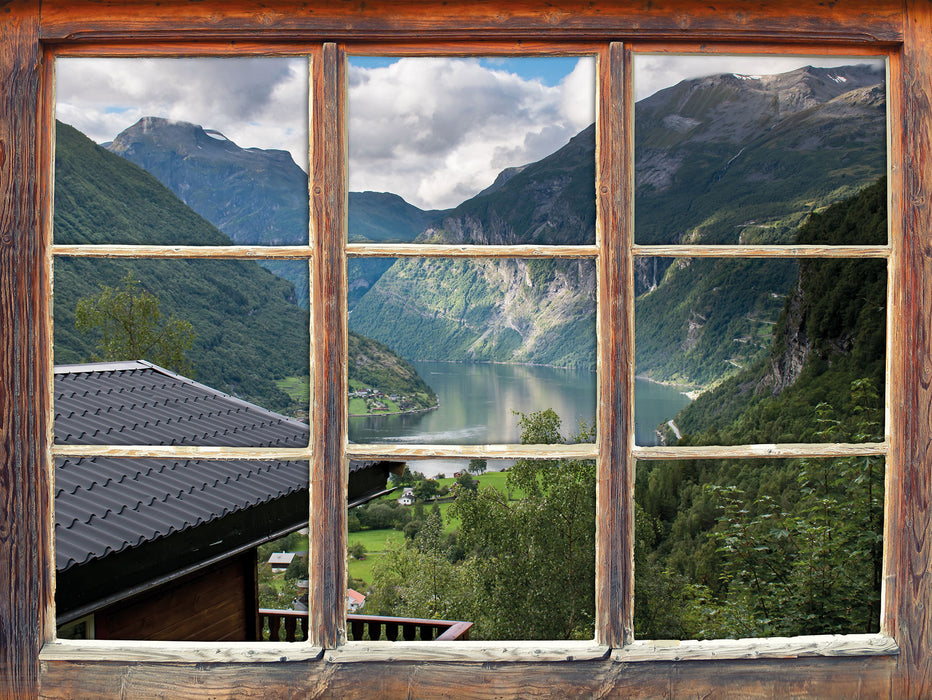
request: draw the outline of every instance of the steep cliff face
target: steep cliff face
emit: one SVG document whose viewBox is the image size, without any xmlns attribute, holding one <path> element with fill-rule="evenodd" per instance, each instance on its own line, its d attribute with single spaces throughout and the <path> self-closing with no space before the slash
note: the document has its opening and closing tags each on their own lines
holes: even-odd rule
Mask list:
<svg viewBox="0 0 932 700">
<path fill-rule="evenodd" d="M 805 320 L 808 306 L 801 280 L 799 279 L 787 304 L 782 321 L 775 332 L 774 349 L 769 360 L 767 371 L 757 383 L 756 393 L 769 392 L 773 395 L 778 395 L 798 380 L 812 352 L 812 344 L 805 331 Z"/>
<path fill-rule="evenodd" d="M 595 288 L 595 269 L 592 261 L 484 260 L 402 260 L 395 263 L 359 304 L 349 319 L 353 330 L 384 342 L 405 358 L 423 360 L 519 362 L 594 368 L 594 296 L 579 291 Z"/>
<path fill-rule="evenodd" d="M 595 239 L 595 135 L 594 126 L 590 126 L 571 139 L 567 145 L 540 161 L 518 168 L 511 168 L 503 172 L 489 188 L 455 208 L 443 214 L 438 223 L 427 230 L 419 240 L 433 242 L 483 244 L 515 244 L 526 243 L 557 244 L 578 244 L 593 243 Z"/>
</svg>

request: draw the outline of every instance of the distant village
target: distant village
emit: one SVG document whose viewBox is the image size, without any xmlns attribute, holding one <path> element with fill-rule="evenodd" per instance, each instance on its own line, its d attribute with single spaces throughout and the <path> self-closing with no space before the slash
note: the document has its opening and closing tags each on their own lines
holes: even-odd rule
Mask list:
<svg viewBox="0 0 932 700">
<path fill-rule="evenodd" d="M 359 415 L 401 413 L 413 412 L 422 410 L 411 396 L 398 394 L 386 394 L 375 388 L 367 387 L 349 391 L 350 406 L 349 415 Z M 366 409 L 364 413 L 358 410 L 360 406 L 358 400 L 354 406 L 353 398 L 363 401 Z"/>
</svg>

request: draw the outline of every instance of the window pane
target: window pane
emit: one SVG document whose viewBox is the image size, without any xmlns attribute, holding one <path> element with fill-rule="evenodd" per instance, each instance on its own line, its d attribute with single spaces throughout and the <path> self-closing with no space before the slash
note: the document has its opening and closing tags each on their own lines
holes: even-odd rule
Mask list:
<svg viewBox="0 0 932 700">
<path fill-rule="evenodd" d="M 308 242 L 309 223 L 307 177 L 308 131 L 307 125 L 308 61 L 304 58 L 253 57 L 168 59 L 68 58 L 56 60 L 57 116 L 54 243 L 63 244 L 260 245 L 302 245 Z M 299 261 L 270 261 L 261 264 L 295 285 L 301 295 L 307 297 L 307 265 Z"/>
<path fill-rule="evenodd" d="M 517 443 L 521 435 L 515 411 L 532 412 L 553 408 L 573 427 L 582 422 L 591 423 L 595 415 L 595 336 L 594 299 L 578 290 L 594 286 L 594 263 L 590 260 L 527 260 L 401 259 L 394 261 L 362 297 L 349 317 L 350 330 L 360 337 L 350 336 L 350 440 L 361 442 L 399 441 L 416 443 L 457 444 Z M 399 381 L 391 396 L 371 389 L 377 381 L 392 387 L 395 376 Z M 394 352 L 411 365 L 392 356 Z M 350 280 L 350 290 L 358 281 Z"/>
<path fill-rule="evenodd" d="M 308 529 L 304 527 L 258 547 L 257 553 L 258 573 L 258 589 L 259 629 L 262 641 L 306 641 L 308 637 Z"/>
<path fill-rule="evenodd" d="M 643 244 L 792 244 L 797 227 L 811 214 L 852 195 L 884 174 L 886 167 L 886 117 L 884 61 L 880 59 L 826 57 L 638 55 L 634 61 L 636 95 L 635 124 L 636 243 Z M 857 238 L 848 243 L 870 243 L 875 241 Z"/>
<path fill-rule="evenodd" d="M 664 269 L 654 287 L 636 300 L 636 355 L 638 372 L 656 380 L 688 385 L 698 398 L 658 430 L 669 444 L 683 438 L 680 444 L 726 444 L 783 442 L 857 442 L 883 439 L 882 403 L 885 375 L 887 265 L 884 259 L 739 260 L 704 258 L 682 258 L 669 261 L 641 259 L 644 269 Z M 811 218 L 798 231 L 796 240 L 816 242 L 876 236 L 886 231 L 886 191 L 883 179 Z M 857 427 L 863 412 L 877 410 L 876 429 L 866 433 Z"/>
<path fill-rule="evenodd" d="M 884 461 L 882 457 L 792 460 L 705 460 L 638 463 L 636 484 L 635 633 L 638 638 L 730 638 L 878 632 L 879 626 L 883 517 Z"/>
<path fill-rule="evenodd" d="M 354 56 L 349 60 L 349 240 L 462 244 L 593 244 L 595 227 L 594 167 L 594 59 L 590 57 L 461 58 L 374 58 Z"/>
<path fill-rule="evenodd" d="M 61 365 L 94 362 L 148 362 L 179 376 L 172 384 L 202 404 L 229 406 L 218 413 L 210 412 L 218 423 L 202 427 L 192 407 L 191 420 L 178 424 L 179 416 L 156 414 L 147 419 L 160 426 L 153 434 L 132 435 L 103 431 L 92 441 L 97 444 L 199 444 L 286 447 L 307 446 L 307 426 L 290 418 L 306 416 L 309 345 L 308 314 L 297 302 L 294 287 L 250 261 L 192 260 L 147 260 L 117 261 L 83 258 L 57 258 L 54 267 L 55 300 L 54 309 L 55 363 Z M 283 423 L 286 434 L 274 438 L 251 430 L 252 420 L 233 420 L 233 414 L 244 416 L 267 416 L 257 422 Z M 153 379 L 153 390 L 159 393 L 169 390 Z M 126 416 L 110 414 L 118 425 Z M 159 401 L 178 403 L 166 394 Z M 275 417 L 270 411 L 286 414 Z"/>
<path fill-rule="evenodd" d="M 193 641 L 257 641 L 257 606 L 271 604 L 269 586 L 277 586 L 276 607 L 297 607 L 297 602 L 280 603 L 288 591 L 300 589 L 287 571 L 270 582 L 262 575 L 269 564 L 260 565 L 261 586 L 256 586 L 256 545 L 308 518 L 308 463 L 223 460 L 204 461 L 94 457 L 78 459 L 56 458 L 55 477 L 56 612 L 61 631 L 69 634 L 68 623 L 91 616 L 82 633 L 92 638 Z M 110 378 L 116 387 L 120 379 L 114 371 Z M 298 580 L 308 577 L 295 566 Z M 83 381 L 71 374 L 62 381 Z"/>
<path fill-rule="evenodd" d="M 433 639 L 457 622 L 469 622 L 468 639 L 592 639 L 594 621 L 595 533 L 595 462 L 578 460 L 509 462 L 473 459 L 457 461 L 446 474 L 422 473 L 422 460 L 409 463 L 391 482 L 401 489 L 348 512 L 349 588 L 364 595 L 357 613 L 364 618 L 348 626 L 351 641 L 380 638 L 400 641 L 405 632 L 425 641 L 424 630 L 434 624 Z M 534 433 L 557 435 L 560 419 L 551 412 L 526 416 L 522 427 L 526 438 Z M 368 616 L 415 618 L 422 621 L 416 630 L 400 625 L 395 639 L 385 625 L 363 624 Z M 462 634 L 462 624 L 449 634 Z"/>
</svg>

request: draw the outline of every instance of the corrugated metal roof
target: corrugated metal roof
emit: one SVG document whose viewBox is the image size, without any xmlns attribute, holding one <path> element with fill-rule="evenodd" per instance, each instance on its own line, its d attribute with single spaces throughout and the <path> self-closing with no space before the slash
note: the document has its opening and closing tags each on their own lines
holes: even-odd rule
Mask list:
<svg viewBox="0 0 932 700">
<path fill-rule="evenodd" d="M 57 458 L 55 471 L 56 567 L 61 571 L 224 516 L 308 488 L 307 462 L 203 461 L 95 457 L 75 459 Z M 146 362 L 125 362 L 57 367 L 55 374 L 55 444 L 121 444 L 249 446 L 258 447 L 299 447 L 308 445 L 308 426 L 197 383 Z"/>
</svg>

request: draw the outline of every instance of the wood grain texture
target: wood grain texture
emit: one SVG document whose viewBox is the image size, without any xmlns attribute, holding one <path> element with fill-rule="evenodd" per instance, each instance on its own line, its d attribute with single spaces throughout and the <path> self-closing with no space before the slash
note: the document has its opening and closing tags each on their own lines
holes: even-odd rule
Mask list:
<svg viewBox="0 0 932 700">
<path fill-rule="evenodd" d="M 637 460 L 706 459 L 788 458 L 818 458 L 887 455 L 889 450 L 887 443 L 786 443 L 784 444 L 758 444 L 734 446 L 637 446 L 632 449 L 633 454 Z"/>
<path fill-rule="evenodd" d="M 633 391 L 634 373 L 633 290 L 626 280 L 633 279 L 633 261 L 629 251 L 633 235 L 633 173 L 628 165 L 633 159 L 633 94 L 629 55 L 621 43 L 612 43 L 599 59 L 596 158 L 597 240 L 600 250 L 597 299 L 598 427 L 596 554 L 596 640 L 608 646 L 619 646 L 633 640 L 633 545 L 634 512 L 633 491 L 634 473 L 630 450 L 633 443 Z"/>
<path fill-rule="evenodd" d="M 903 218 L 893 228 L 899 238 L 894 273 L 898 281 L 894 298 L 894 379 L 890 404 L 892 449 L 887 514 L 886 545 L 889 549 L 885 594 L 890 618 L 885 624 L 900 646 L 900 662 L 893 689 L 894 697 L 932 697 L 932 245 L 932 61 L 932 4 L 926 0 L 908 0 L 906 7 L 906 34 L 902 52 L 901 79 L 897 81 L 900 120 L 894 132 L 903 139 L 895 152 L 899 162 L 894 161 L 894 183 L 902 190 L 901 209 L 892 214 Z"/>
<path fill-rule="evenodd" d="M 127 601 L 123 601 L 95 613 L 95 636 L 99 639 L 126 640 L 197 641 L 250 641 L 255 638 L 245 634 L 250 627 L 247 616 L 255 616 L 254 596 L 246 596 L 246 577 L 251 581 L 254 575 L 254 552 L 250 551 L 178 581 L 163 586 Z"/>
<path fill-rule="evenodd" d="M 78 14 L 73 0 L 43 0 L 42 38 L 52 41 L 151 41 L 173 37 L 178 29 L 203 40 L 254 39 L 257 32 L 282 40 L 306 39 L 392 41 L 475 40 L 478 33 L 492 40 L 540 39 L 543 32 L 552 40 L 616 40 L 649 39 L 704 41 L 748 40 L 748 32 L 759 39 L 822 44 L 840 43 L 897 42 L 902 36 L 901 3 L 893 0 L 849 0 L 844 3 L 796 2 L 792 0 L 726 0 L 702 5 L 691 0 L 668 0 L 659 8 L 650 0 L 605 1 L 575 0 L 511 0 L 506 3 L 484 0 L 469 3 L 438 0 L 349 0 L 340 3 L 296 0 L 260 3 L 238 0 L 216 2 L 97 0 L 82 3 Z"/>
<path fill-rule="evenodd" d="M 658 697 L 932 697 L 930 638 L 930 439 L 932 435 L 932 367 L 929 360 L 932 331 L 932 215 L 930 145 L 932 138 L 932 11 L 927 0 L 854 0 L 843 2 L 732 0 L 702 5 L 691 0 L 598 2 L 577 0 L 450 3 L 439 0 L 230 2 L 44 0 L 40 24 L 35 1 L 0 3 L 0 338 L 0 584 L 0 618 L 0 697 L 35 697 L 38 670 L 43 697 L 463 697 L 653 696 Z M 38 662 L 36 650 L 49 623 L 42 615 L 52 598 L 48 574 L 50 505 L 43 479 L 46 352 L 44 269 L 39 265 L 44 245 L 36 213 L 40 207 L 36 151 L 38 32 L 73 54 L 107 52 L 131 55 L 172 52 L 209 56 L 226 51 L 285 53 L 305 51 L 309 39 L 399 43 L 438 40 L 462 52 L 491 38 L 498 42 L 671 39 L 679 51 L 706 42 L 736 42 L 735 51 L 763 39 L 769 49 L 826 47 L 826 52 L 879 52 L 906 37 L 901 58 L 890 61 L 894 73 L 903 68 L 904 80 L 890 100 L 894 112 L 892 265 L 896 282 L 891 307 L 896 382 L 891 397 L 891 431 L 886 543 L 885 631 L 896 639 L 901 655 L 846 658 L 622 663 L 611 661 L 321 663 L 319 646 L 259 645 L 254 653 L 219 645 L 187 647 L 161 643 L 147 650 L 82 646 L 78 661 L 67 643 L 49 644 Z M 343 479 L 332 472 L 346 468 L 330 421 L 317 445 L 332 451 L 315 466 L 317 500 L 325 509 L 314 513 L 343 537 Z M 342 624 L 325 602 L 343 604 L 336 585 L 343 547 L 323 532 L 321 553 L 339 563 L 314 570 L 321 639 Z M 320 276 L 317 303 L 343 303 L 326 292 L 346 260 L 324 241 L 311 269 Z M 334 416 L 342 399 L 320 367 L 314 385 L 332 393 L 330 404 L 318 393 L 313 407 Z M 314 351 L 318 361 L 341 360 L 340 340 L 332 336 Z M 314 170 L 321 182 L 343 181 L 326 162 Z M 342 205 L 333 199 L 315 212 L 315 226 Z M 316 138 L 317 148 L 326 143 L 324 127 Z M 343 243 L 331 220 L 335 244 Z M 337 133 L 333 151 L 343 153 Z"/>
<path fill-rule="evenodd" d="M 896 665 L 895 656 L 777 660 L 743 660 L 712 662 L 666 662 L 618 663 L 610 660 L 561 662 L 544 665 L 536 662 L 432 663 L 405 661 L 354 663 L 203 664 L 97 663 L 43 660 L 41 698 L 168 698 L 175 700 L 253 698 L 332 698 L 370 700 L 374 698 L 474 698 L 478 699 L 527 698 L 728 698 L 782 700 L 789 698 L 843 698 L 847 700 L 889 698 L 890 678 Z"/>
<path fill-rule="evenodd" d="M 370 642 L 350 643 L 340 648 L 325 651 L 324 660 L 331 663 L 416 662 L 435 662 L 444 663 L 457 662 L 480 663 L 526 662 L 576 662 L 608 659 L 611 651 L 608 647 L 591 642 L 533 641 L 493 642 L 464 640 L 460 641 L 422 643 L 418 642 Z"/>
<path fill-rule="evenodd" d="M 621 662 L 685 661 L 703 659 L 725 660 L 742 659 L 792 659 L 805 657 L 850 656 L 862 657 L 876 655 L 887 656 L 899 654 L 898 644 L 890 637 L 877 634 L 853 634 L 849 635 L 816 635 L 787 638 L 757 638 L 747 639 L 638 641 L 612 652 L 612 659 Z"/>
<path fill-rule="evenodd" d="M 593 258 L 599 253 L 596 245 L 581 245 L 577 246 L 559 245 L 432 245 L 408 244 L 348 244 L 346 253 L 350 257 L 421 257 L 520 258 L 556 257 L 563 258 Z"/>
<path fill-rule="evenodd" d="M 0 493 L 0 697 L 32 696 L 38 688 L 38 651 L 49 629 L 47 612 L 53 589 L 45 558 L 49 542 L 50 487 L 44 458 L 47 435 L 47 362 L 49 347 L 47 332 L 47 280 L 41 206 L 38 194 L 45 173 L 40 166 L 39 145 L 42 63 L 37 37 L 39 28 L 38 4 L 15 0 L 0 7 L 0 281 Z"/>
<path fill-rule="evenodd" d="M 632 247 L 635 257 L 705 257 L 728 258 L 782 258 L 786 257 L 815 258 L 887 258 L 890 254 L 890 247 L 873 245 L 855 246 L 788 245 L 784 246 L 718 245 L 704 245 L 636 246 Z"/>
<path fill-rule="evenodd" d="M 309 642 L 325 647 L 333 647 L 345 640 L 346 540 L 347 466 L 345 451 L 347 400 L 346 260 L 344 250 L 346 241 L 345 134 L 345 58 L 336 44 L 327 43 L 311 57 L 310 163 L 311 243 L 315 253 L 310 265 L 311 312 L 311 436 L 309 570 Z"/>
<path fill-rule="evenodd" d="M 470 459 L 474 458 L 505 459 L 594 459 L 599 455 L 597 446 L 592 444 L 526 445 L 476 445 L 460 446 L 456 445 L 370 444 L 350 444 L 347 448 L 347 454 L 350 458 L 363 460 L 382 459 L 410 459 L 455 458 Z"/>
<path fill-rule="evenodd" d="M 308 246 L 173 246 L 147 245 L 54 245 L 51 252 L 56 256 L 64 256 L 94 258 L 162 258 L 209 259 L 310 259 L 314 251 Z"/>
<path fill-rule="evenodd" d="M 77 664 L 96 662 L 111 662 L 119 664 L 149 664 L 155 667 L 162 664 L 195 663 L 249 664 L 315 661 L 322 658 L 323 649 L 304 643 L 270 642 L 257 643 L 219 642 L 204 644 L 184 642 L 105 640 L 58 640 L 45 645 L 40 654 L 40 661 L 54 666 L 63 662 Z"/>
</svg>

